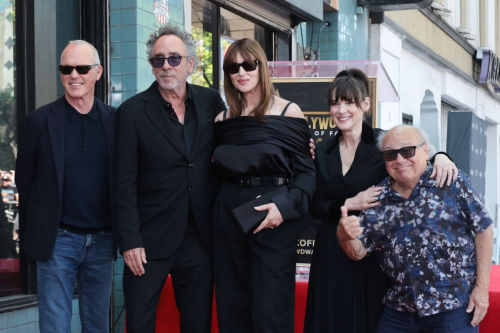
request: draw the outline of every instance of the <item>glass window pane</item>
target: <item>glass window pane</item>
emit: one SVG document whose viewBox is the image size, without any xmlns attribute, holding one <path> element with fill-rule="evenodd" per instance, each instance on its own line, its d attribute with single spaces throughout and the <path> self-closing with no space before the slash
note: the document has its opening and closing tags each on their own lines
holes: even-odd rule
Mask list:
<svg viewBox="0 0 500 333">
<path fill-rule="evenodd" d="M 213 75 L 212 35 L 213 27 L 212 17 L 213 9 L 213 4 L 205 0 L 192 0 L 192 11 L 191 15 L 192 19 L 192 32 L 197 44 L 197 67 L 192 76 L 192 83 L 198 85 L 211 88 L 214 88 Z"/>
<path fill-rule="evenodd" d="M 1 67 L 0 73 L 0 174 L 2 201 L 3 209 L 0 213 L 0 297 L 20 293 L 19 262 L 19 249 L 18 232 L 19 226 L 17 210 L 18 197 L 15 185 L 15 157 L 17 150 L 16 106 L 15 57 L 15 18 L 14 1 L 0 1 L 0 63 Z"/>
<path fill-rule="evenodd" d="M 220 42 L 221 52 L 220 51 L 221 58 L 219 59 L 220 63 L 220 88 L 221 94 L 224 98 L 223 87 L 223 80 L 224 76 L 222 66 L 224 56 L 226 51 L 231 43 L 238 39 L 247 38 L 256 40 L 262 47 L 266 53 L 268 60 L 273 60 L 272 31 L 266 28 L 244 18 L 221 7 L 220 12 L 220 34 L 221 38 Z"/>
</svg>

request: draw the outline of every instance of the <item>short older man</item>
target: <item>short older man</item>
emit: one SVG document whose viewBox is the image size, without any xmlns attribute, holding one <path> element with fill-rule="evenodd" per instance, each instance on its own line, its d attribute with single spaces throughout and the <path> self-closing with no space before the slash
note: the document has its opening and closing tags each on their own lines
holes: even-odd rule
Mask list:
<svg viewBox="0 0 500 333">
<path fill-rule="evenodd" d="M 80 316 L 82 332 L 109 332 L 109 311 L 113 261 L 116 249 L 113 244 L 111 207 L 112 203 L 113 165 L 115 109 L 94 98 L 95 83 L 100 79 L 103 71 L 96 48 L 85 41 L 70 41 L 62 54 L 59 68 L 61 81 L 65 91 L 63 97 L 32 112 L 27 116 L 23 135 L 18 154 L 15 179 L 19 192 L 20 221 L 26 226 L 22 249 L 37 261 L 37 291 L 39 303 L 40 332 L 69 332 L 72 318 L 72 303 L 75 281 L 78 285 Z"/>
<path fill-rule="evenodd" d="M 347 215 L 346 208 L 342 207 L 342 216 L 338 230 L 340 244 L 350 259 L 359 260 L 375 250 L 381 266 L 391 280 L 391 285 L 384 299 L 386 307 L 376 332 L 477 332 L 479 323 L 485 316 L 488 306 L 488 292 L 490 265 L 492 253 L 492 221 L 465 174 L 460 170 L 457 179 L 450 187 L 439 188 L 430 176 L 432 171 L 427 162 L 429 145 L 426 133 L 411 126 L 396 126 L 378 141 L 389 175 L 380 185 L 384 188 L 375 200 L 380 200 L 380 205 L 363 211 L 359 217 Z"/>
</svg>

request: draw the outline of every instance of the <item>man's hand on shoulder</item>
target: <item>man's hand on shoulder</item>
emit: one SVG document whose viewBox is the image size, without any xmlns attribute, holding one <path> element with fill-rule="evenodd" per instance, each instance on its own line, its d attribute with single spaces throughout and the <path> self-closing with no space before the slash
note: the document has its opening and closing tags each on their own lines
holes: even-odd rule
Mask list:
<svg viewBox="0 0 500 333">
<path fill-rule="evenodd" d="M 146 259 L 145 248 L 135 248 L 126 251 L 125 250 L 123 254 L 124 260 L 126 264 L 135 276 L 136 275 L 140 276 L 146 273 L 143 264 L 147 263 Z"/>
<path fill-rule="evenodd" d="M 225 112 L 227 111 L 223 111 L 219 113 L 216 117 L 214 121 L 215 122 L 223 121 L 223 117 L 224 113 Z"/>
</svg>

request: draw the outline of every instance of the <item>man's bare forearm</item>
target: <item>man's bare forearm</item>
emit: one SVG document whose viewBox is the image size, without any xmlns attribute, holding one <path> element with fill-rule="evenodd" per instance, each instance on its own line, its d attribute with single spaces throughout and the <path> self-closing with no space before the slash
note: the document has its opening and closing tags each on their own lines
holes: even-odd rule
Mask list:
<svg viewBox="0 0 500 333">
<path fill-rule="evenodd" d="M 488 289 L 489 285 L 490 272 L 492 255 L 493 249 L 493 229 L 491 224 L 486 230 L 481 233 L 475 235 L 475 246 L 477 259 L 476 274 L 476 286 L 482 288 Z"/>
<path fill-rule="evenodd" d="M 352 240 L 339 240 L 339 243 L 342 248 L 348 257 L 353 260 L 358 261 L 364 258 L 367 254 L 367 252 L 360 240 L 356 239 Z"/>
</svg>

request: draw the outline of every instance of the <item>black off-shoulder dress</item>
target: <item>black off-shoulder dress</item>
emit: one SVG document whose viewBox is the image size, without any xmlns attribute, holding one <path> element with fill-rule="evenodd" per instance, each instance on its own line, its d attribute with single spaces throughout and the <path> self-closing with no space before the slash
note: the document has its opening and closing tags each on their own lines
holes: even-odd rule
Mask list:
<svg viewBox="0 0 500 333">
<path fill-rule="evenodd" d="M 308 203 L 314 192 L 315 184 L 314 164 L 309 153 L 309 132 L 307 122 L 303 119 L 280 116 L 266 116 L 267 122 L 260 122 L 251 117 L 243 117 L 233 118 L 214 124 L 215 138 L 215 148 L 213 159 L 216 172 L 221 181 L 221 187 L 217 197 L 213 215 L 214 265 L 219 331 L 223 333 L 256 332 L 293 332 L 296 246 L 299 227 L 299 217 L 308 211 Z M 273 229 L 265 229 L 256 234 L 243 234 L 231 212 L 235 208 L 252 200 L 257 196 L 273 191 L 277 186 L 263 186 L 243 187 L 230 181 L 249 176 L 277 176 L 289 178 L 288 191 L 275 196 L 271 199 L 277 206 L 285 221 L 281 225 Z"/>
</svg>

